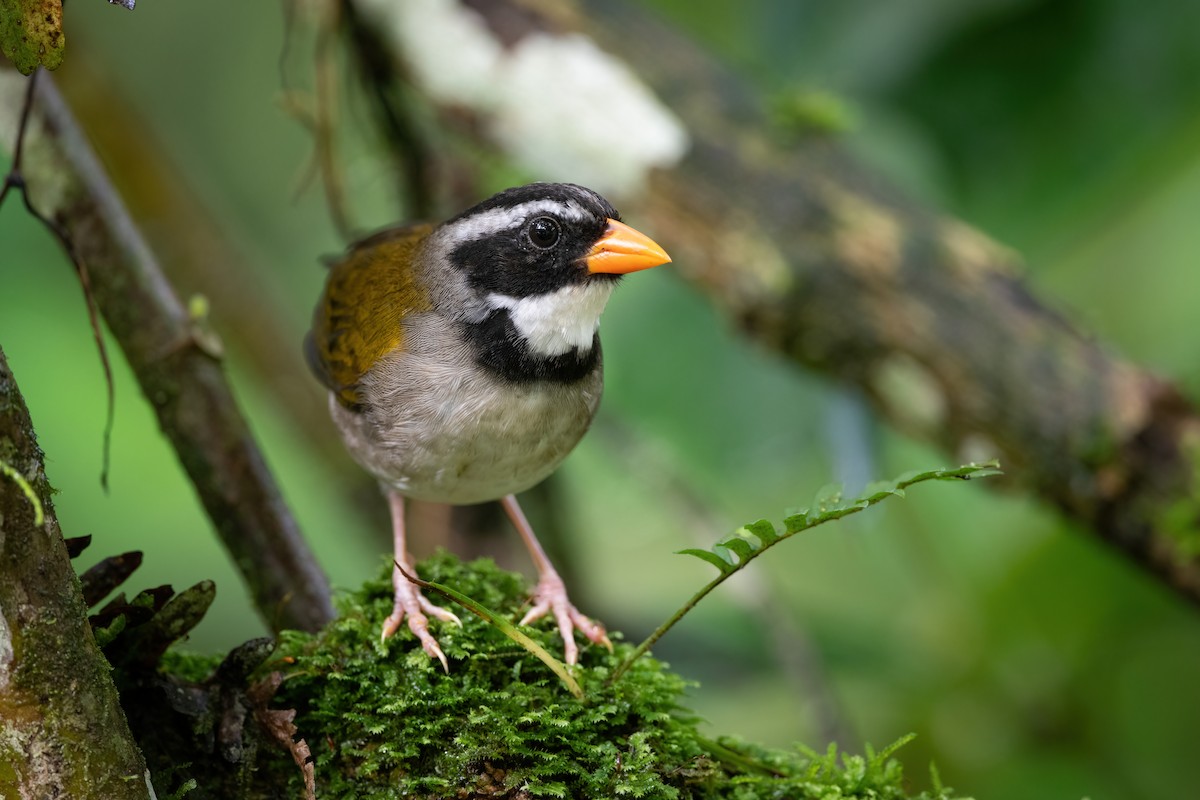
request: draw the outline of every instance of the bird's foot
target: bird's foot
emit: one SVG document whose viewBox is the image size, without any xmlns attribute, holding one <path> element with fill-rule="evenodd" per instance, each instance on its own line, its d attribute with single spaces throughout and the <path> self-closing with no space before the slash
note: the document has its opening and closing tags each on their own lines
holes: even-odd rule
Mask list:
<svg viewBox="0 0 1200 800">
<path fill-rule="evenodd" d="M 392 612 L 383 624 L 381 640 L 385 640 L 396 632 L 406 617 L 408 627 L 417 637 L 426 653 L 439 661 L 445 671 L 449 672 L 447 660 L 437 641 L 428 630 L 428 616 L 446 622 L 451 622 L 461 627 L 461 620 L 453 613 L 432 603 L 420 593 L 419 588 L 405 577 L 397 567 L 393 569 L 394 607 Z M 406 565 L 404 569 L 412 575 L 416 571 Z"/>
<path fill-rule="evenodd" d="M 611 652 L 613 648 L 603 625 L 580 613 L 570 602 L 563 582 L 556 572 L 551 571 L 543 573 L 533 593 L 534 604 L 518 624 L 526 625 L 548 614 L 552 614 L 556 621 L 564 644 L 564 654 L 567 665 L 575 665 L 578 660 L 578 650 L 574 637 L 574 630 L 578 630 L 594 643 L 602 645 Z"/>
</svg>

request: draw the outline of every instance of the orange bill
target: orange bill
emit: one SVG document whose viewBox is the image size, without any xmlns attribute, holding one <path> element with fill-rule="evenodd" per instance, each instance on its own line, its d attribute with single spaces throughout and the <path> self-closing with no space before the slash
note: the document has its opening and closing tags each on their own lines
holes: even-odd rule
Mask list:
<svg viewBox="0 0 1200 800">
<path fill-rule="evenodd" d="M 658 244 L 642 233 L 616 220 L 609 219 L 606 231 L 587 253 L 583 259 L 590 273 L 624 274 L 657 266 L 671 261 L 670 257 Z"/>
</svg>

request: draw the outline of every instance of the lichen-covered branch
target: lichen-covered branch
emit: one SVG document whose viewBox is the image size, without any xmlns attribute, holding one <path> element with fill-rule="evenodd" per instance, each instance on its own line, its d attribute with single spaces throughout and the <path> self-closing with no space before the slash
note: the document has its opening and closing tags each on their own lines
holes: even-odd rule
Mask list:
<svg viewBox="0 0 1200 800">
<path fill-rule="evenodd" d="M 88 800 L 143 800 L 152 796 L 147 769 L 130 733 L 107 664 L 94 639 L 87 618 L 87 612 L 51 503 L 51 493 L 29 415 L 4 355 L 0 349 L 0 476 L 0 797 L 28 799 L 63 796 Z"/>
<path fill-rule="evenodd" d="M 774 125 L 759 98 L 708 54 L 632 4 L 586 0 L 568 9 L 506 0 L 431 3 L 407 10 L 370 0 L 356 0 L 364 19 L 383 30 L 397 66 L 446 120 L 470 120 L 458 127 L 544 179 L 562 179 L 547 151 L 562 161 L 577 137 L 576 162 L 595 164 L 596 136 L 614 137 L 606 155 L 629 153 L 624 169 L 606 168 L 613 192 L 639 198 L 637 212 L 674 255 L 676 270 L 699 287 L 750 336 L 799 364 L 860 388 L 884 418 L 964 460 L 998 457 L 1010 476 L 1125 553 L 1194 602 L 1200 602 L 1200 472 L 1200 414 L 1173 384 L 1115 355 L 1029 291 L 1019 257 L 963 223 L 916 206 L 855 162 L 828 136 L 791 137 Z M 571 103 L 580 97 L 603 98 L 597 105 L 624 125 L 614 133 L 585 113 L 535 126 L 529 108 Z M 505 103 L 513 87 L 499 85 L 527 73 L 538 75 L 536 101 Z M 672 118 L 684 133 L 685 149 L 637 149 L 646 132 L 657 143 L 669 142 Z M 454 36 L 471 38 L 470 59 L 438 43 Z M 547 53 L 555 55 L 557 68 L 531 69 Z M 645 110 L 645 86 L 663 106 Z M 597 75 L 611 76 L 607 91 L 594 86 Z"/>
<path fill-rule="evenodd" d="M 272 629 L 287 627 L 314 630 L 332 617 L 328 581 L 310 553 L 237 406 L 216 353 L 172 290 L 51 82 L 43 79 L 36 94 L 32 132 L 20 167 L 34 207 L 67 234 L 74 257 L 86 264 L 96 302 L 124 353 L 217 530 L 253 594 L 258 609 Z M 25 80 L 10 72 L 0 72 L 0 114 L 18 114 Z"/>
<path fill-rule="evenodd" d="M 595 25 L 684 118 L 694 146 L 679 167 L 655 180 L 646 208 L 680 253 L 679 268 L 749 335 L 796 362 L 861 388 L 880 414 L 902 429 L 965 460 L 998 457 L 1007 473 L 1193 601 L 1200 604 L 1200 501 L 1197 497 L 1200 457 L 1200 414 L 1173 384 L 1121 358 L 1031 292 L 1023 278 L 1020 257 L 964 223 L 916 206 L 853 161 L 834 143 L 811 137 L 787 144 L 749 92 L 696 47 L 645 21 L 596 14 Z M 653 50 L 629 30 L 640 31 L 658 43 Z"/>
</svg>

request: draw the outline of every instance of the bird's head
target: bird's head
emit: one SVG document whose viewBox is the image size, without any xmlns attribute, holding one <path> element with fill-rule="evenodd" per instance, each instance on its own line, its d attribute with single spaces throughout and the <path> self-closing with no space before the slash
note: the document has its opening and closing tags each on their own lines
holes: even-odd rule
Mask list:
<svg viewBox="0 0 1200 800">
<path fill-rule="evenodd" d="M 590 348 L 598 326 L 598 319 L 620 275 L 670 262 L 670 256 L 652 240 L 621 222 L 617 211 L 602 197 L 589 189 L 571 184 L 532 184 L 503 191 L 439 226 L 430 239 L 448 269 L 470 296 L 463 309 L 468 322 L 478 323 L 486 319 L 509 321 L 535 356 L 552 357 Z"/>
</svg>

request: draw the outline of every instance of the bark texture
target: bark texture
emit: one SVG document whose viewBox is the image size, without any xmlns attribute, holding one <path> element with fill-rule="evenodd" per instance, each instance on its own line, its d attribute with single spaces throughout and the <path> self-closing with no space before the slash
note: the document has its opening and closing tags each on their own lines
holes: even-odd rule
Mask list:
<svg viewBox="0 0 1200 800">
<path fill-rule="evenodd" d="M 87 617 L 87 610 L 50 502 L 51 493 L 29 415 L 4 355 L 0 349 L 0 576 L 0 797 L 27 800 L 74 797 L 83 800 L 143 800 L 151 795 L 148 772 L 123 715 L 108 665 L 95 642 Z"/>
</svg>

